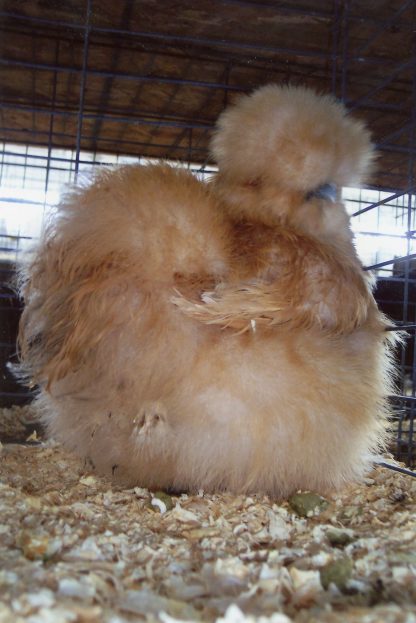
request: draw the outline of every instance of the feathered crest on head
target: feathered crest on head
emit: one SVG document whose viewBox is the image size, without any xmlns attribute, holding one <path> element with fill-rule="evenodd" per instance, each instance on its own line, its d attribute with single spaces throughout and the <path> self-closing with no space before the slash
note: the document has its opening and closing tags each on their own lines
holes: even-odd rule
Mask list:
<svg viewBox="0 0 416 623">
<path fill-rule="evenodd" d="M 241 97 L 236 103 L 224 111 L 219 118 L 211 144 L 211 150 L 221 173 L 234 183 L 253 183 L 258 179 L 264 184 L 272 184 L 284 188 L 308 193 L 325 184 L 332 184 L 338 187 L 360 183 L 368 173 L 374 158 L 374 153 L 369 132 L 361 121 L 351 118 L 345 107 L 331 95 L 322 95 L 303 87 L 269 85 L 258 89 L 250 95 Z"/>
</svg>

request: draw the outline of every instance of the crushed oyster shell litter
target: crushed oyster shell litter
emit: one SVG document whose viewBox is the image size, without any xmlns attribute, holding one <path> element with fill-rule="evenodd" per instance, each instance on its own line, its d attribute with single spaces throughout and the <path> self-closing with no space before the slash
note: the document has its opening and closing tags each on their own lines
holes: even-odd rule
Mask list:
<svg viewBox="0 0 416 623">
<path fill-rule="evenodd" d="M 85 470 L 83 464 L 51 441 L 38 446 L 2 445 L 0 459 L 0 623 L 126 623 L 132 621 L 175 623 L 182 621 L 216 621 L 220 623 L 342 623 L 346 622 L 385 623 L 416 623 L 416 480 L 378 468 L 362 483 L 327 499 L 328 506 L 308 492 L 299 498 L 307 510 L 294 512 L 294 501 L 278 503 L 264 496 L 207 495 L 203 494 L 173 496 L 140 488 L 125 490 Z"/>
</svg>

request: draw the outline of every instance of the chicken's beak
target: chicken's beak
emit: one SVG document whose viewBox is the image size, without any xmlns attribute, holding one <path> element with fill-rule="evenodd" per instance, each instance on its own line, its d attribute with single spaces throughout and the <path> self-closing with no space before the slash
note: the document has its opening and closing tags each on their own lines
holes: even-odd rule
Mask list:
<svg viewBox="0 0 416 623">
<path fill-rule="evenodd" d="M 336 184 L 327 183 L 320 186 L 314 190 L 309 192 L 306 196 L 306 199 L 309 200 L 313 198 L 319 198 L 336 203 L 338 193 Z"/>
</svg>

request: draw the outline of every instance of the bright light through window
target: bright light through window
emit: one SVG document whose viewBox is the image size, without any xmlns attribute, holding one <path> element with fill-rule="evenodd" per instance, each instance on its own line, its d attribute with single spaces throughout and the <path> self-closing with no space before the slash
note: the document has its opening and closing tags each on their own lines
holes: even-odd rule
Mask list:
<svg viewBox="0 0 416 623">
<path fill-rule="evenodd" d="M 43 225 L 50 216 L 62 193 L 75 179 L 75 154 L 71 150 L 4 144 L 0 164 L 0 256 L 2 260 L 14 261 L 17 252 L 29 246 L 32 239 L 39 237 Z M 342 192 L 349 214 L 362 213 L 352 217 L 351 224 L 356 237 L 356 246 L 364 265 L 369 266 L 414 253 L 416 249 L 413 238 L 408 232 L 415 230 L 415 198 L 406 194 L 391 198 L 395 193 L 364 189 L 347 188 Z M 88 176 L 94 166 L 144 162 L 149 161 L 137 157 L 81 152 L 78 172 L 81 177 Z M 392 268 L 392 264 L 382 267 L 381 274 L 391 274 Z M 198 173 L 202 177 L 212 172 L 212 168 Z M 361 212 L 366 208 L 375 204 L 379 206 Z M 198 164 L 192 169 L 198 172 Z"/>
<path fill-rule="evenodd" d="M 343 197 L 348 211 L 351 216 L 351 225 L 355 235 L 357 250 L 364 265 L 370 266 L 415 253 L 416 246 L 412 235 L 415 228 L 415 196 L 411 195 L 367 189 L 344 188 Z M 392 272 L 393 263 L 383 267 L 379 272 L 386 275 Z M 359 215 L 354 216 L 358 211 Z"/>
</svg>

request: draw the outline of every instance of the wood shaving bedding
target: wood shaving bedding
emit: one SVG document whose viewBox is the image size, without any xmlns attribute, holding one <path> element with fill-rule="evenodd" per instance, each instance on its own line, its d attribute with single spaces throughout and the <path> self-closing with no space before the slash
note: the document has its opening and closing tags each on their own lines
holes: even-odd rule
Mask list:
<svg viewBox="0 0 416 623">
<path fill-rule="evenodd" d="M 0 440 L 7 441 L 24 442 L 32 433 L 36 428 L 38 435 L 43 431 L 38 421 L 38 416 L 34 408 L 29 404 L 22 406 L 16 405 L 6 408 L 0 409 Z"/>
<path fill-rule="evenodd" d="M 38 446 L 2 445 L 0 459 L 0 623 L 125 623 L 132 621 L 172 623 L 183 621 L 216 621 L 222 623 L 339 623 L 350 622 L 381 623 L 416 623 L 416 479 L 378 468 L 364 481 L 325 501 L 311 493 L 300 494 L 281 504 L 263 496 L 209 495 L 205 494 L 172 496 L 139 488 L 123 489 L 86 471 L 83 464 L 51 441 Z"/>
</svg>

